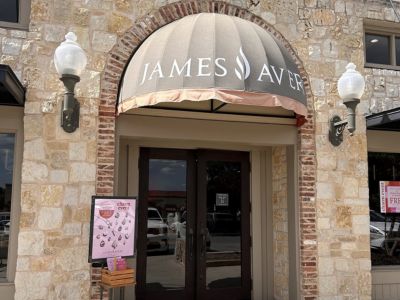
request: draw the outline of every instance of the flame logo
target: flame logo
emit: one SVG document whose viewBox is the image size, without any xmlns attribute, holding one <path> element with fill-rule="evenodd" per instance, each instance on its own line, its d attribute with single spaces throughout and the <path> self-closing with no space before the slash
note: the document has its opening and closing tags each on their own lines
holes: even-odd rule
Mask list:
<svg viewBox="0 0 400 300">
<path fill-rule="evenodd" d="M 239 70 L 235 68 L 235 73 L 237 77 L 241 80 L 244 80 L 248 78 L 250 74 L 250 66 L 248 61 L 242 49 L 242 47 L 240 47 L 239 52 L 241 59 L 240 59 L 238 55 L 236 58 L 236 62 L 240 70 Z"/>
</svg>

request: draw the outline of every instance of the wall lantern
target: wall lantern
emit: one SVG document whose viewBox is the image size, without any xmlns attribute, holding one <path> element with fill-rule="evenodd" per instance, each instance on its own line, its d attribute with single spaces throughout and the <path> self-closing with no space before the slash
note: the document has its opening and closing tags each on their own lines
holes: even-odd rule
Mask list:
<svg viewBox="0 0 400 300">
<path fill-rule="evenodd" d="M 339 116 L 335 115 L 330 119 L 329 140 L 333 146 L 339 146 L 343 140 L 343 133 L 347 124 L 351 136 L 355 130 L 356 126 L 355 122 L 356 116 L 356 108 L 364 92 L 365 86 L 365 81 L 363 77 L 356 69 L 356 64 L 350 63 L 346 66 L 346 70 L 338 80 L 338 90 L 339 96 L 343 99 L 343 103 L 347 108 L 348 113 L 347 120 L 342 120 Z"/>
<path fill-rule="evenodd" d="M 62 104 L 61 117 L 61 126 L 66 132 L 71 133 L 75 131 L 79 126 L 79 115 L 80 105 L 74 96 L 75 84 L 80 81 L 80 75 L 84 69 L 87 63 L 87 58 L 85 53 L 77 42 L 76 43 L 77 37 L 73 32 L 69 32 L 65 37 L 66 40 L 59 45 L 55 51 L 54 58 L 55 67 L 65 87 L 65 92 Z"/>
</svg>

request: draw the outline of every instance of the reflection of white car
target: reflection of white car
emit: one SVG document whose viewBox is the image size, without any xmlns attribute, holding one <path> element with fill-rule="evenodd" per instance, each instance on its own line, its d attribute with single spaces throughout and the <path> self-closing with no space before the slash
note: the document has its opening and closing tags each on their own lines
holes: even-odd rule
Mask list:
<svg viewBox="0 0 400 300">
<path fill-rule="evenodd" d="M 149 207 L 148 210 L 147 233 L 147 252 L 154 252 L 158 251 L 163 252 L 168 252 L 169 248 L 168 237 L 168 226 L 164 222 L 158 210 L 153 207 Z"/>
<path fill-rule="evenodd" d="M 392 219 L 389 217 L 386 218 L 386 223 L 385 221 L 385 217 L 381 213 L 371 210 L 370 211 L 370 224 L 384 232 L 389 232 L 392 224 Z M 393 232 L 395 232 L 399 231 L 399 229 L 400 223 L 395 221 L 394 223 Z"/>
<path fill-rule="evenodd" d="M 10 220 L 1 220 L 0 223 L 0 233 L 5 235 L 9 235 L 10 224 Z"/>
<path fill-rule="evenodd" d="M 370 244 L 371 248 L 376 249 L 383 249 L 384 247 L 385 235 L 384 231 L 383 231 L 375 226 L 371 225 L 370 226 Z"/>
</svg>

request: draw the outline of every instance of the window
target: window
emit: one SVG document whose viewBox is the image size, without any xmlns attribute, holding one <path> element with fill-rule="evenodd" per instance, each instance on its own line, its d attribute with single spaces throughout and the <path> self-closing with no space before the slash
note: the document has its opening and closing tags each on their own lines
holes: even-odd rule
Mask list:
<svg viewBox="0 0 400 300">
<path fill-rule="evenodd" d="M 21 179 L 22 154 L 23 150 L 23 124 L 24 108 L 15 106 L 0 105 L 0 296 L 1 299 L 11 299 L 14 292 L 14 284 L 17 256 L 17 245 L 20 215 Z"/>
<path fill-rule="evenodd" d="M 396 153 L 392 153 L 368 152 L 369 182 L 370 222 L 370 237 L 371 257 L 372 265 L 378 266 L 381 265 L 400 265 L 400 213 L 382 213 L 381 209 L 380 194 L 380 181 L 400 181 L 400 154 Z"/>
<path fill-rule="evenodd" d="M 366 62 L 368 63 L 388 65 L 392 64 L 391 59 L 390 52 L 390 48 L 391 36 L 366 33 L 365 35 L 366 57 Z"/>
<path fill-rule="evenodd" d="M 8 251 L 10 231 L 12 194 L 13 176 L 14 157 L 15 135 L 14 133 L 0 133 L 0 279 L 7 278 L 7 271 Z"/>
<path fill-rule="evenodd" d="M 0 27 L 4 27 L 18 29 L 28 29 L 29 24 L 30 8 L 30 0 L 0 0 Z"/>
<path fill-rule="evenodd" d="M 396 22 L 381 21 L 377 20 L 366 19 L 364 22 L 364 34 L 365 56 L 365 66 L 375 68 L 391 69 L 400 70 L 400 24 Z"/>
<path fill-rule="evenodd" d="M 18 10 L 19 5 L 17 0 L 4 0 L 0 2 L 0 20 L 7 22 L 10 22 L 17 23 L 19 15 Z"/>
</svg>

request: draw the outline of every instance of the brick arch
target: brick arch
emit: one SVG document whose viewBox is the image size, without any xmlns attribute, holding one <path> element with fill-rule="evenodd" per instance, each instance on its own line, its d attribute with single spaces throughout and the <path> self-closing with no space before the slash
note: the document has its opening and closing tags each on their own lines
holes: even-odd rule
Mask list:
<svg viewBox="0 0 400 300">
<path fill-rule="evenodd" d="M 311 99 L 313 99 L 308 78 L 302 63 L 289 43 L 276 29 L 261 18 L 242 8 L 222 1 L 201 0 L 181 1 L 166 5 L 136 21 L 134 25 L 122 35 L 109 53 L 101 80 L 101 85 L 99 109 L 97 159 L 96 195 L 112 195 L 114 183 L 114 169 L 116 104 L 118 95 L 118 89 L 120 81 L 133 53 L 148 36 L 161 27 L 169 23 L 189 15 L 205 12 L 218 13 L 239 17 L 255 23 L 276 37 L 287 49 L 297 64 L 301 75 L 303 79 L 308 101 L 308 111 L 307 122 L 298 129 L 298 191 L 300 230 L 300 257 L 301 291 L 302 297 L 309 299 L 316 299 L 318 293 L 317 262 L 317 245 L 315 191 L 316 171 L 314 113 Z"/>
</svg>

